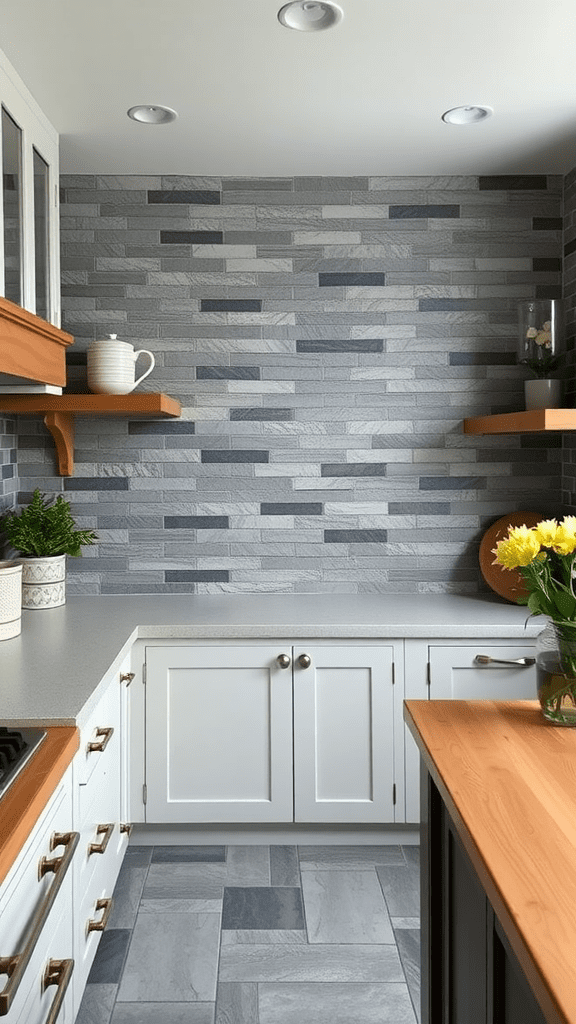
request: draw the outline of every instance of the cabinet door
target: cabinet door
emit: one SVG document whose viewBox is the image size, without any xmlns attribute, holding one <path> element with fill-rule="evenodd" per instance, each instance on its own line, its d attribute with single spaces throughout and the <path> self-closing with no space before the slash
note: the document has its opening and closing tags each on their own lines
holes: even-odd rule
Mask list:
<svg viewBox="0 0 576 1024">
<path fill-rule="evenodd" d="M 484 654 L 494 659 L 512 660 L 525 657 L 534 657 L 534 645 L 522 644 L 515 646 L 487 644 L 479 640 L 472 646 L 431 645 L 429 649 L 429 660 L 430 698 L 435 699 L 487 700 L 536 699 L 536 665 L 528 666 L 495 663 L 479 664 L 475 662 L 476 655 Z"/>
<path fill-rule="evenodd" d="M 146 647 L 146 822 L 284 822 L 293 820 L 292 749 L 292 674 L 289 666 L 281 669 L 276 658 L 285 652 L 281 645 L 235 646 Z"/>
<path fill-rule="evenodd" d="M 294 750 L 295 820 L 301 822 L 388 822 L 394 820 L 393 788 L 394 776 L 393 740 L 393 646 L 344 646 L 294 647 Z M 303 655 L 311 659 L 310 667 L 302 667 L 299 659 Z"/>
</svg>

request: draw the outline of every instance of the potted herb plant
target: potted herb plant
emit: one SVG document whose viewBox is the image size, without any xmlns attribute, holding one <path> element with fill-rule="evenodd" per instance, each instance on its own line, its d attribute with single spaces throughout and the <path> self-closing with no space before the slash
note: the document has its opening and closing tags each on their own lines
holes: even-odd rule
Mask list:
<svg viewBox="0 0 576 1024">
<path fill-rule="evenodd" d="M 22 565 L 22 607 L 32 609 L 55 607 L 65 603 L 65 583 L 66 555 L 80 556 L 82 546 L 94 544 L 98 539 L 93 530 L 78 530 L 69 503 L 61 494 L 51 501 L 36 488 L 29 504 L 19 512 L 7 512 L 2 519 L 2 530 L 8 542 L 21 556 L 19 561 Z"/>
</svg>

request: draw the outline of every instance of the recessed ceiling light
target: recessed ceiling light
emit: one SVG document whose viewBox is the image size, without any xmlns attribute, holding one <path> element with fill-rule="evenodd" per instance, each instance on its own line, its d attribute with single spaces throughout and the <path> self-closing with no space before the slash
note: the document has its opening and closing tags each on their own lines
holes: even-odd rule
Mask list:
<svg viewBox="0 0 576 1024">
<path fill-rule="evenodd" d="M 278 19 L 284 27 L 300 31 L 321 31 L 332 27 L 342 20 L 343 12 L 337 4 L 323 0 L 294 0 L 281 8 L 278 13 Z"/>
<path fill-rule="evenodd" d="M 149 124 L 165 124 L 174 121 L 178 116 L 176 111 L 168 107 L 155 104 L 153 105 L 138 105 L 130 108 L 127 112 L 128 116 L 132 119 L 139 122 Z"/>
<path fill-rule="evenodd" d="M 442 120 L 449 124 L 462 125 L 477 124 L 492 115 L 493 109 L 487 106 L 471 105 L 466 106 L 456 107 L 445 112 L 442 116 Z"/>
</svg>

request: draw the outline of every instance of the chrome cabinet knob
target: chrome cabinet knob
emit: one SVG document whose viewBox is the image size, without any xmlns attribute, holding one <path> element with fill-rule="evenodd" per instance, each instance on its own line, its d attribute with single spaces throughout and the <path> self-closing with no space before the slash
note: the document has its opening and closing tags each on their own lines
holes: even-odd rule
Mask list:
<svg viewBox="0 0 576 1024">
<path fill-rule="evenodd" d="M 311 666 L 312 660 L 310 656 L 306 654 L 301 654 L 298 658 L 298 663 L 303 669 L 307 669 Z"/>
<path fill-rule="evenodd" d="M 285 669 L 290 668 L 291 660 L 289 656 L 285 654 L 280 654 L 277 658 L 277 662 L 280 668 Z"/>
</svg>

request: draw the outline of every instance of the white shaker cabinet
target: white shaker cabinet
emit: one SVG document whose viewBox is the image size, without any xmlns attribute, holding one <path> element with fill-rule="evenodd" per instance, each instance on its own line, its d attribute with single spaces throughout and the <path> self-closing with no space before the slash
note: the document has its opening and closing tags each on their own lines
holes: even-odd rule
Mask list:
<svg viewBox="0 0 576 1024">
<path fill-rule="evenodd" d="M 393 645 L 290 644 L 280 642 L 146 647 L 146 819 L 147 823 L 192 822 L 212 823 L 356 822 L 394 821 L 393 670 Z"/>
<path fill-rule="evenodd" d="M 534 659 L 535 641 L 491 640 L 464 638 L 460 641 L 434 640 L 407 640 L 405 647 L 405 699 L 509 700 L 537 698 L 535 664 L 516 664 L 518 659 Z M 410 734 L 405 726 L 406 822 L 418 822 L 420 818 L 419 787 L 419 752 Z M 477 656 L 485 656 L 493 660 L 481 663 L 476 660 Z"/>
</svg>

